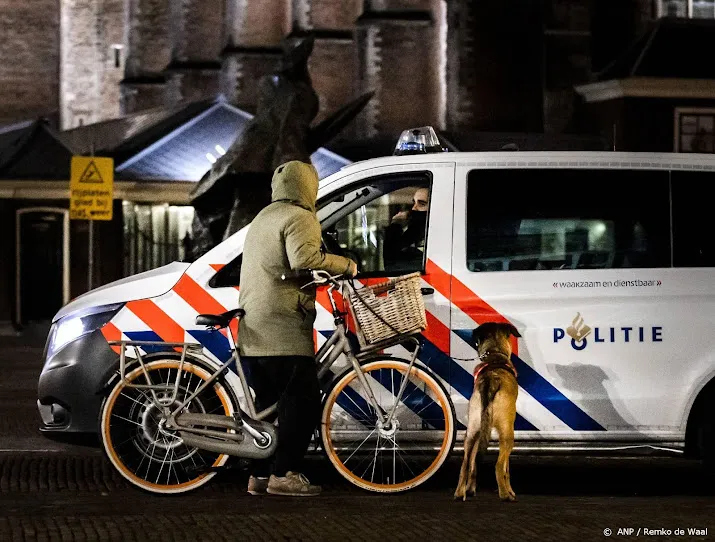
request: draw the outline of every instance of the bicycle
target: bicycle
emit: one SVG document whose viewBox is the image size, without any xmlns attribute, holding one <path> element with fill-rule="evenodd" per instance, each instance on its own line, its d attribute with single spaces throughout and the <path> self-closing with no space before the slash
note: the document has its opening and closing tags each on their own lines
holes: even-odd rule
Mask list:
<svg viewBox="0 0 715 542">
<path fill-rule="evenodd" d="M 380 305 L 371 302 L 388 292 L 407 291 L 408 285 L 424 319 L 418 272 L 359 289 L 344 280 L 342 294 L 350 313 L 339 309 L 334 297 L 340 278 L 321 271 L 302 271 L 282 276 L 283 280 L 313 279 L 303 287 L 329 284 L 327 291 L 336 329 L 315 355 L 324 399 L 319 431 L 323 451 L 342 476 L 356 486 L 375 492 L 394 493 L 409 490 L 425 482 L 440 468 L 453 449 L 456 431 L 456 418 L 451 398 L 438 378 L 425 365 L 416 362 L 421 342 L 415 337 L 427 324 L 415 324 L 399 303 L 380 315 Z M 276 411 L 277 404 L 258 413 L 231 331 L 227 333 L 232 358 L 219 365 L 206 357 L 200 344 L 145 341 L 111 341 L 110 345 L 120 347 L 119 371 L 101 406 L 100 430 L 103 447 L 113 466 L 132 484 L 154 493 L 176 493 L 194 490 L 210 480 L 225 465 L 230 455 L 242 458 L 266 458 L 274 453 L 277 443 L 276 425 L 267 421 Z M 195 322 L 217 332 L 245 314 L 241 308 L 218 315 L 198 315 Z M 383 353 L 384 349 L 399 344 L 411 346 L 410 360 Z M 346 317 L 350 314 L 355 320 L 359 347 L 354 347 L 347 331 Z M 343 354 L 349 366 L 337 376 L 331 369 Z M 402 322 L 395 323 L 395 316 L 388 311 L 402 311 Z M 133 348 L 135 358 L 127 362 L 127 348 Z M 145 353 L 153 348 L 162 350 L 157 353 Z"/>
</svg>

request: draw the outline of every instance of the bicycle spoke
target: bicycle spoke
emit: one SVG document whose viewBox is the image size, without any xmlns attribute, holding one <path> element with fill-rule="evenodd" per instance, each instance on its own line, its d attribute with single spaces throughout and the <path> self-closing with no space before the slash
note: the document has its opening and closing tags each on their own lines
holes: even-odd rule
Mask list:
<svg viewBox="0 0 715 542">
<path fill-rule="evenodd" d="M 365 412 L 361 406 L 357 404 L 357 403 L 349 394 L 345 394 L 352 403 L 358 408 L 361 413 L 365 415 L 366 420 L 372 419 L 369 413 Z M 356 390 L 355 391 L 356 393 L 360 393 Z"/>
<path fill-rule="evenodd" d="M 366 413 L 362 401 L 353 395 L 356 386 L 362 392 L 364 388 L 355 375 L 343 382 L 338 390 L 331 393 L 326 408 L 332 409 L 331 422 L 324 425 L 323 439 L 331 461 L 337 465 L 341 464 L 340 473 L 350 481 L 361 487 L 383 491 L 401 491 L 419 484 L 429 478 L 442 464 L 451 450 L 454 422 L 449 396 L 442 391 L 438 381 L 422 368 L 414 367 L 408 372 L 408 361 L 378 360 L 363 365 L 363 374 L 368 377 L 373 394 L 369 407 L 389 416 L 394 425 L 381 427 L 372 419 L 366 433 L 360 431 L 355 439 L 355 432 L 345 429 L 350 426 L 343 418 L 343 410 L 353 417 L 359 418 Z M 330 441 L 340 446 L 339 451 L 330 445 Z M 348 410 L 342 405 L 350 405 Z"/>
<path fill-rule="evenodd" d="M 145 406 L 145 403 L 143 403 L 137 399 L 134 398 L 124 393 L 122 393 L 118 396 L 127 398 L 128 399 L 141 406 Z"/>
<path fill-rule="evenodd" d="M 142 427 L 142 424 L 141 424 L 137 422 L 113 413 L 112 416 L 123 420 L 124 421 L 128 422 L 137 426 Z"/>
<path fill-rule="evenodd" d="M 372 473 L 371 477 L 371 481 L 374 481 L 375 468 L 377 461 L 377 456 L 379 445 L 380 439 L 380 438 L 379 434 L 376 440 L 375 452 L 374 456 Z"/>
<path fill-rule="evenodd" d="M 393 470 L 392 468 L 393 474 L 393 484 L 396 480 L 396 449 L 397 451 L 396 437 L 393 441 Z"/>
<path fill-rule="evenodd" d="M 376 431 L 376 429 L 373 429 L 368 435 L 353 452 L 346 460 L 346 462 L 350 460 L 352 457 L 360 448 Z"/>
<path fill-rule="evenodd" d="M 153 492 L 186 491 L 200 486 L 214 475 L 201 468 L 225 460 L 227 455 L 187 446 L 176 434 L 164 430 L 165 410 L 174 408 L 204 386 L 203 390 L 186 405 L 184 411 L 201 414 L 208 413 L 231 415 L 230 404 L 226 405 L 226 391 L 217 385 L 205 386 L 205 371 L 196 369 L 191 363 L 185 363 L 181 372 L 176 361 L 157 360 L 146 364 L 145 371 L 138 371 L 126 381 L 119 381 L 110 393 L 102 411 L 103 432 L 102 437 L 103 445 L 114 465 L 133 484 Z M 157 399 L 161 399 L 162 407 L 153 398 L 153 394 L 130 386 L 150 381 L 158 388 Z"/>
<path fill-rule="evenodd" d="M 149 460 L 147 465 L 147 469 L 145 475 L 146 479 L 149 475 L 149 470 L 151 466 L 151 458 L 155 457 L 154 456 L 154 453 L 156 449 L 156 445 L 158 441 L 158 439 L 154 439 L 151 453 L 149 455 Z M 142 461 L 143 463 L 143 458 Z"/>
<path fill-rule="evenodd" d="M 156 482 L 156 484 L 158 484 L 163 468 L 166 463 L 166 460 L 171 449 L 167 447 L 167 451 L 162 461 L 161 466 L 157 475 Z M 164 444 L 166 444 L 166 440 L 162 437 L 162 440 Z"/>
<path fill-rule="evenodd" d="M 167 485 L 171 484 L 170 483 L 170 477 L 172 469 L 173 468 L 174 470 L 177 483 L 181 483 L 176 472 L 175 465 L 174 466 L 175 451 L 173 447 L 171 449 L 171 457 L 167 474 Z"/>
<path fill-rule="evenodd" d="M 183 403 L 184 403 L 189 395 L 189 391 L 193 377 L 193 373 L 188 373 L 190 374 L 189 381 L 186 386 L 184 396 L 182 402 Z M 189 405 L 184 405 L 187 406 Z"/>
</svg>

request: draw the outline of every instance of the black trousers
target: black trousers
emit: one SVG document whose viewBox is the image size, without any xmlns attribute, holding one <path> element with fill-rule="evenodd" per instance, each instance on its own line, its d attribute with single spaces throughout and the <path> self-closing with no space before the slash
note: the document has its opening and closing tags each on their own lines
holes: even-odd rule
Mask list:
<svg viewBox="0 0 715 542">
<path fill-rule="evenodd" d="M 295 356 L 245 357 L 241 360 L 246 363 L 249 374 L 249 381 L 254 390 L 257 412 L 266 409 L 278 401 L 278 443 L 274 457 L 266 459 L 252 461 L 251 474 L 255 476 L 266 477 L 270 475 L 285 476 L 287 471 L 302 472 L 302 463 L 320 414 L 320 391 L 315 360 L 313 357 Z"/>
</svg>

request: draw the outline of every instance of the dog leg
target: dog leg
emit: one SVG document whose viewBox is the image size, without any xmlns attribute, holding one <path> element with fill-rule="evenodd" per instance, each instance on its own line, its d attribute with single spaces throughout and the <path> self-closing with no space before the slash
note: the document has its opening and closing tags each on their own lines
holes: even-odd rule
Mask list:
<svg viewBox="0 0 715 542">
<path fill-rule="evenodd" d="M 473 495 L 476 489 L 476 479 L 473 485 L 467 475 L 471 474 L 470 461 L 472 456 L 477 449 L 477 445 L 481 420 L 481 405 L 477 394 L 470 400 L 468 416 L 468 425 L 464 443 L 464 455 L 460 473 L 458 485 L 454 495 L 455 500 L 460 499 L 466 501 L 467 495 L 467 484 L 474 486 L 473 491 Z"/>
<path fill-rule="evenodd" d="M 477 457 L 479 450 L 478 440 L 479 438 L 479 433 L 477 433 L 476 438 L 477 442 L 472 447 L 470 456 L 469 467 L 469 474 L 468 476 L 469 484 L 467 488 L 467 493 L 473 496 L 476 495 L 477 481 Z"/>
<path fill-rule="evenodd" d="M 476 448 L 476 436 L 470 436 L 469 432 L 465 438 L 464 447 L 464 456 L 460 471 L 459 479 L 457 488 L 454 494 L 454 499 L 456 500 L 461 499 L 466 502 L 467 496 L 467 484 L 468 476 L 469 456 L 470 458 L 472 448 Z"/>
<path fill-rule="evenodd" d="M 514 446 L 514 420 L 509 415 L 501 416 L 495 422 L 499 436 L 499 454 L 495 469 L 495 473 L 498 485 L 500 499 L 511 502 L 516 501 L 516 496 L 510 484 L 509 463 L 509 458 Z"/>
</svg>

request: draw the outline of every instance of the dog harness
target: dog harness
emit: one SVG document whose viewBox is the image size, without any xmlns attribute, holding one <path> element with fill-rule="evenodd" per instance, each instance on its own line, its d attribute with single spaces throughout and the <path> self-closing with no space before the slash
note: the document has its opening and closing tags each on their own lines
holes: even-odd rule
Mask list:
<svg viewBox="0 0 715 542">
<path fill-rule="evenodd" d="M 474 375 L 474 380 L 476 381 L 483 370 L 488 367 L 495 369 L 499 368 L 509 370 L 513 374 L 516 379 L 517 375 L 517 371 L 511 362 L 482 362 L 475 367 L 473 375 Z"/>
</svg>

